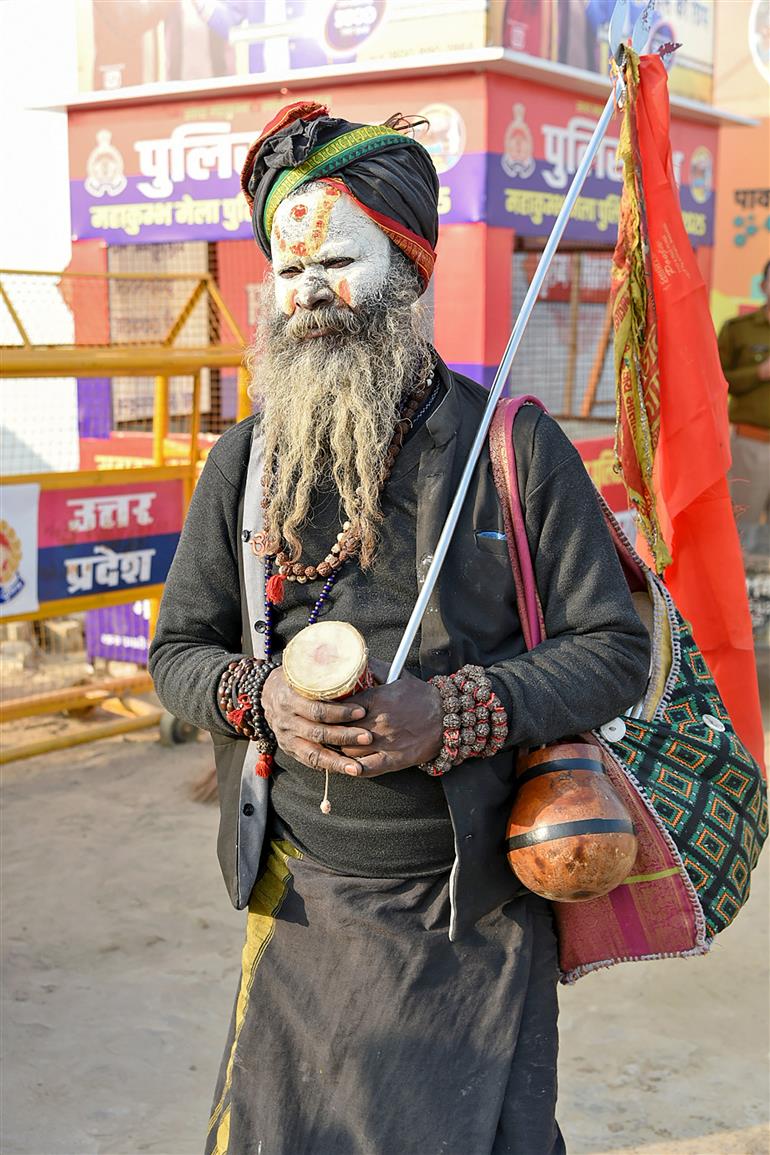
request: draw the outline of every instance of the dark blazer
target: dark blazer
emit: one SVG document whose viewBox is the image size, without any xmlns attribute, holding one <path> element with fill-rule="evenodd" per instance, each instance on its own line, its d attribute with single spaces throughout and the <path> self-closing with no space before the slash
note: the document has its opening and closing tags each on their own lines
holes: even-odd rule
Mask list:
<svg viewBox="0 0 770 1155">
<path fill-rule="evenodd" d="M 529 655 L 525 652 L 505 539 L 488 536 L 490 529 L 503 533 L 504 525 L 486 448 L 482 453 L 438 584 L 422 624 L 419 646 L 420 674 L 425 678 L 473 663 L 486 667 L 509 714 L 507 747 L 492 759 L 473 759 L 442 776 L 453 827 L 456 856 L 451 877 L 451 937 L 457 938 L 485 914 L 523 890 L 506 863 L 503 838 L 511 802 L 516 747 L 540 744 L 597 727 L 632 706 L 644 692 L 649 668 L 649 638 L 635 611 L 591 482 L 576 451 L 552 419 L 528 406 L 517 417 L 514 434 L 519 481 L 548 640 Z M 231 899 L 238 909 L 246 905 L 258 868 L 266 821 L 267 791 L 254 776 L 250 743 L 237 737 L 217 709 L 217 681 L 230 660 L 252 650 L 242 544 L 244 492 L 255 419 L 250 418 L 227 431 L 212 450 L 197 486 L 164 592 L 156 634 L 150 650 L 150 667 L 160 699 L 173 714 L 212 732 L 218 773 L 221 815 L 218 854 Z M 419 583 L 427 569 L 483 411 L 487 391 L 438 362 L 446 395 L 426 424 L 429 435 L 418 466 L 415 564 Z"/>
</svg>

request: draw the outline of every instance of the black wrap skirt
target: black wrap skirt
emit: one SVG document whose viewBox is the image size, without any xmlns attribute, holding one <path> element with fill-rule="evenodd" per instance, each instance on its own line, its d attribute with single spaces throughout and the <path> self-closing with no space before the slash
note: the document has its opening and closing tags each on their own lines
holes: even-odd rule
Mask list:
<svg viewBox="0 0 770 1155">
<path fill-rule="evenodd" d="M 555 1120 L 557 1035 L 556 944 L 548 903 L 530 894 L 516 899 L 483 918 L 460 942 L 449 941 L 449 872 L 404 880 L 352 877 L 334 872 L 306 857 L 286 840 L 271 842 L 269 856 L 250 898 L 241 978 L 210 1121 L 205 1155 L 563 1155 L 565 1148 Z"/>
</svg>

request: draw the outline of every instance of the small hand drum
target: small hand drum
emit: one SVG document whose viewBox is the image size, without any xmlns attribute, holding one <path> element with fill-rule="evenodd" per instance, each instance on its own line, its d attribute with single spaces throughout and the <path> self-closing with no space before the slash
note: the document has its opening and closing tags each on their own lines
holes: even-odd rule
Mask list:
<svg viewBox="0 0 770 1155">
<path fill-rule="evenodd" d="M 363 637 L 351 624 L 329 620 L 304 627 L 286 646 L 283 657 L 283 673 L 288 685 L 299 694 L 309 699 L 331 701 L 342 699 L 374 685 L 374 680 L 368 668 L 368 651 Z M 332 809 L 329 797 L 329 769 L 325 773 L 325 791 L 320 807 L 322 813 L 328 815 Z"/>
<path fill-rule="evenodd" d="M 324 621 L 306 627 L 293 637 L 286 647 L 283 658 L 283 670 L 285 678 L 290 687 L 306 698 L 331 701 L 341 699 L 374 685 L 368 667 L 368 652 L 364 639 L 357 629 L 348 623 L 339 621 Z"/>
<path fill-rule="evenodd" d="M 558 902 L 579 902 L 603 896 L 620 884 L 631 872 L 637 854 L 637 841 L 630 816 L 604 770 L 598 748 L 586 743 L 562 743 L 521 757 L 517 769 L 517 790 L 507 829 L 507 850 L 509 863 L 521 882 L 539 896 Z"/>
</svg>

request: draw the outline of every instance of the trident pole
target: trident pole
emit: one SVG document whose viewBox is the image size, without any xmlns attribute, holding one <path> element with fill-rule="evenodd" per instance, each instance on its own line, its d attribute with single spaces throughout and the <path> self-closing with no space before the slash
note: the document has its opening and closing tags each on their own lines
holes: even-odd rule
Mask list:
<svg viewBox="0 0 770 1155">
<path fill-rule="evenodd" d="M 441 570 L 479 457 L 497 404 L 505 386 L 509 372 L 534 306 L 571 213 L 614 113 L 616 102 L 621 100 L 624 90 L 620 73 L 578 168 L 542 254 L 491 387 L 487 404 L 454 498 L 436 546 L 432 561 L 389 671 L 387 682 L 392 683 L 401 675 L 410 649 L 415 639 Z"/>
</svg>

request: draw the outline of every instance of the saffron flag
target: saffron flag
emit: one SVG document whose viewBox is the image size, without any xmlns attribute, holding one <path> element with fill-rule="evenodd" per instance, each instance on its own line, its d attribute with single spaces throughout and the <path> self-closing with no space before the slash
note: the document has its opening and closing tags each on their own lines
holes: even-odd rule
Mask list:
<svg viewBox="0 0 770 1155">
<path fill-rule="evenodd" d="M 663 60 L 654 55 L 637 58 L 629 49 L 626 72 L 628 92 L 620 149 L 625 171 L 618 244 L 615 255 L 613 277 L 618 405 L 616 452 L 657 571 L 665 571 L 665 581 L 681 613 L 690 622 L 697 643 L 715 679 L 739 737 L 762 766 L 764 742 L 752 633 L 741 552 L 726 477 L 730 464 L 727 386 L 722 372 L 705 286 L 683 223 L 671 159 L 667 81 Z"/>
</svg>

